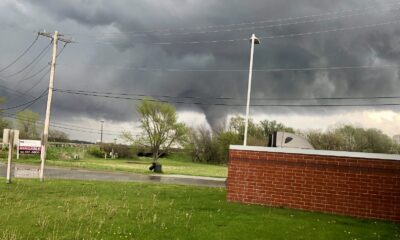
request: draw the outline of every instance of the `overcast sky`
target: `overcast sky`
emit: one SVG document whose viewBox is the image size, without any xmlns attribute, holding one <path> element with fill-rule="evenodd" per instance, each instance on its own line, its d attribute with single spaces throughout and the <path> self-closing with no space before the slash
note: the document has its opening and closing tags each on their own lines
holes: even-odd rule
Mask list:
<svg viewBox="0 0 400 240">
<path fill-rule="evenodd" d="M 253 76 L 252 99 L 252 104 L 261 105 L 301 104 L 355 104 L 400 103 L 400 99 L 378 100 L 275 100 L 281 98 L 348 97 L 400 96 L 399 68 L 378 66 L 397 65 L 400 52 L 399 38 L 400 32 L 400 2 L 381 0 L 374 1 L 360 0 L 251 0 L 247 1 L 229 0 L 147 0 L 139 1 L 117 0 L 70 0 L 66 1 L 42 0 L 1 0 L 0 5 L 0 70 L 17 57 L 35 38 L 35 31 L 42 30 L 49 32 L 57 30 L 78 42 L 67 46 L 58 58 L 55 88 L 64 89 L 162 96 L 176 96 L 182 98 L 161 98 L 165 100 L 184 102 L 200 102 L 204 105 L 176 104 L 181 120 L 192 126 L 205 125 L 214 127 L 226 122 L 227 117 L 245 113 L 250 44 L 246 39 L 253 33 L 262 38 L 261 44 L 255 47 L 254 70 L 277 69 L 292 69 L 292 71 L 255 71 Z M 324 129 L 338 123 L 350 123 L 365 127 L 377 127 L 390 135 L 399 134 L 400 106 L 360 107 L 251 107 L 251 116 L 257 120 L 266 119 L 276 119 L 295 128 L 305 129 L 314 128 Z M 55 92 L 54 99 L 52 121 L 56 123 L 76 125 L 87 128 L 99 128 L 101 119 L 105 121 L 105 129 L 111 134 L 116 134 L 121 130 L 133 130 L 138 119 L 135 110 L 136 101 L 92 97 Z M 20 74 L 9 76 L 23 68 L 49 44 L 49 39 L 40 37 L 32 49 L 12 67 L 0 73 L 1 83 L 0 94 L 6 98 L 5 107 L 11 107 L 28 101 L 40 95 L 48 84 L 48 76 L 39 81 L 45 71 L 30 79 L 23 80 L 39 71 L 50 59 L 50 51 L 46 51 L 42 58 Z M 64 129 L 71 137 L 94 141 L 99 139 L 99 135 Z M 339 67 L 352 67 L 356 66 L 373 66 L 378 68 L 354 68 L 293 71 L 293 69 Z M 30 107 L 44 116 L 45 102 L 44 98 Z M 25 92 L 35 86 L 24 97 L 12 91 Z M 116 136 L 107 135 L 105 140 L 110 141 Z M 220 97 L 233 98 L 221 101 Z M 19 109 L 14 109 L 6 112 L 12 113 Z M 224 106 L 211 104 L 237 105 Z"/>
</svg>

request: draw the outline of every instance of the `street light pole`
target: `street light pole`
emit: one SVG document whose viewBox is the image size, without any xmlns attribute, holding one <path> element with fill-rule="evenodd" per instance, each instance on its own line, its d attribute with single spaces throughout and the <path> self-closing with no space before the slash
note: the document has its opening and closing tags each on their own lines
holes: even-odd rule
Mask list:
<svg viewBox="0 0 400 240">
<path fill-rule="evenodd" d="M 103 141 L 103 125 L 104 121 L 102 119 L 101 124 L 101 137 L 100 142 L 102 145 Z"/>
<path fill-rule="evenodd" d="M 255 44 L 260 44 L 260 40 L 254 35 L 256 34 L 252 34 L 251 39 L 251 44 L 250 63 L 249 69 L 248 88 L 247 100 L 246 111 L 245 125 L 244 138 L 244 146 L 247 146 L 248 124 L 249 120 L 249 118 L 250 102 L 251 92 L 252 74 L 253 70 L 253 66 L 254 48 Z"/>
</svg>

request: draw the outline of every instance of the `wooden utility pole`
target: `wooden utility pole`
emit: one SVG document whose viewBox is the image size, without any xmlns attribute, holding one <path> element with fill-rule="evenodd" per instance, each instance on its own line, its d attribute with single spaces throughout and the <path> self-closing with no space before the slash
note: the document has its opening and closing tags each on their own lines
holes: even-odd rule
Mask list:
<svg viewBox="0 0 400 240">
<path fill-rule="evenodd" d="M 51 39 L 53 43 L 52 58 L 51 65 L 50 78 L 48 92 L 48 97 L 46 111 L 45 122 L 41 145 L 41 158 L 40 177 L 40 181 L 44 181 L 44 168 L 46 157 L 46 149 L 48 138 L 51 110 L 51 105 L 54 86 L 55 70 L 57 54 L 57 49 L 58 41 L 63 41 L 65 44 L 73 42 L 71 40 L 60 38 L 61 34 L 56 30 L 53 35 L 45 32 L 39 32 L 39 35 L 47 37 Z"/>
<path fill-rule="evenodd" d="M 15 131 L 11 130 L 9 132 L 9 138 L 8 136 L 9 144 L 8 154 L 7 171 L 7 177 L 6 181 L 8 185 L 9 184 L 11 183 L 11 167 L 13 155 L 14 139 L 14 132 Z"/>
</svg>

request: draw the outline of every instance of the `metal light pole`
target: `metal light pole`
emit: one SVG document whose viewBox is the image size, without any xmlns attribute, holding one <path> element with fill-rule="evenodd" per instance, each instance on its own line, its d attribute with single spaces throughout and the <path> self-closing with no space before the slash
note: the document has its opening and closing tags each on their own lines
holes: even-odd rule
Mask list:
<svg viewBox="0 0 400 240">
<path fill-rule="evenodd" d="M 102 145 L 103 141 L 103 125 L 104 121 L 102 119 L 101 124 L 101 137 L 100 142 Z"/>
<path fill-rule="evenodd" d="M 247 145 L 248 125 L 249 117 L 250 99 L 251 95 L 251 89 L 252 77 L 253 67 L 254 47 L 256 44 L 260 44 L 260 40 L 254 35 L 256 34 L 252 34 L 251 39 L 251 45 L 250 64 L 249 70 L 248 89 L 247 101 L 246 110 L 245 126 L 244 137 L 244 146 L 248 146 Z"/>
</svg>

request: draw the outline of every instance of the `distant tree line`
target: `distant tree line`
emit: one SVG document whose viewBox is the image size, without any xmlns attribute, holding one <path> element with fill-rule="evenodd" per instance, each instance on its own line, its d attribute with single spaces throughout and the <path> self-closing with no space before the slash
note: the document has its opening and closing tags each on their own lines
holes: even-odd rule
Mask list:
<svg viewBox="0 0 400 240">
<path fill-rule="evenodd" d="M 182 148 L 191 155 L 193 161 L 197 162 L 221 164 L 228 162 L 229 145 L 243 145 L 245 120 L 242 116 L 233 116 L 227 125 L 213 130 L 206 127 L 189 128 L 178 121 L 175 107 L 167 103 L 163 103 L 150 98 L 144 100 L 138 105 L 137 110 L 141 117 L 140 121 L 142 130 L 140 137 L 135 137 L 128 133 L 123 133 L 122 137 L 131 142 L 134 147 L 127 147 L 123 145 L 107 144 L 89 150 L 91 155 L 102 157 L 104 153 L 115 152 L 121 157 L 132 157 L 140 151 L 152 153 L 154 163 L 162 155 L 169 152 L 170 148 Z M 366 129 L 350 125 L 339 125 L 330 128 L 326 131 L 316 130 L 302 131 L 294 129 L 276 121 L 264 120 L 259 122 L 249 119 L 248 146 L 266 146 L 270 134 L 276 131 L 290 132 L 304 137 L 318 150 L 325 150 L 396 154 L 400 153 L 400 145 L 396 143 L 388 136 L 378 129 Z M 16 113 L 16 120 L 12 122 L 0 117 L 0 132 L 2 136 L 4 128 L 15 128 L 20 130 L 20 139 L 40 139 L 42 127 L 39 123 L 39 114 L 28 110 Z M 49 135 L 49 140 L 53 142 L 68 142 L 70 137 L 64 132 L 51 129 Z"/>
<path fill-rule="evenodd" d="M 148 149 L 144 151 L 152 152 L 154 162 L 156 162 L 160 154 L 166 153 L 172 146 L 182 148 L 191 155 L 193 161 L 198 162 L 219 164 L 228 162 L 229 145 L 242 145 L 244 140 L 245 119 L 240 116 L 235 116 L 230 119 L 228 124 L 217 129 L 212 130 L 206 127 L 188 128 L 182 123 L 178 123 L 177 118 L 176 109 L 171 105 L 167 103 L 163 103 L 153 99 L 145 99 L 138 105 L 137 110 L 141 117 L 141 123 L 142 133 L 140 137 L 134 137 L 128 133 L 124 133 L 124 138 L 132 142 L 136 149 Z M 266 146 L 271 133 L 278 131 L 293 133 L 304 137 L 318 150 L 353 151 L 375 153 L 400 153 L 400 146 L 394 142 L 391 138 L 378 129 L 366 129 L 349 125 L 339 125 L 326 131 L 316 130 L 304 131 L 296 130 L 276 121 L 264 120 L 256 123 L 253 119 L 249 119 L 248 136 L 248 146 Z"/>
<path fill-rule="evenodd" d="M 14 122 L 7 120 L 2 117 L 0 111 L 0 137 L 3 138 L 3 130 L 7 128 L 13 128 L 19 130 L 19 138 L 22 139 L 41 140 L 41 135 L 43 131 L 42 125 L 39 124 L 40 116 L 39 114 L 28 109 L 23 111 L 19 112 L 15 115 L 15 120 Z M 50 129 L 49 134 L 49 142 L 69 142 L 69 136 L 64 132 L 58 130 Z M 0 98 L 0 104 L 4 104 L 4 98 Z"/>
<path fill-rule="evenodd" d="M 190 129 L 188 133 L 188 141 L 186 145 L 187 151 L 191 154 L 193 161 L 208 163 L 226 163 L 228 159 L 229 145 L 239 145 L 243 144 L 244 138 L 245 119 L 239 116 L 236 116 L 231 118 L 227 127 L 223 126 L 215 131 L 202 127 L 195 129 Z M 283 131 L 293 133 L 295 132 L 293 128 L 288 127 L 281 123 L 266 120 L 256 123 L 251 119 L 249 119 L 248 136 L 248 145 L 253 146 L 266 146 L 269 134 L 273 133 L 275 131 Z"/>
<path fill-rule="evenodd" d="M 313 145 L 315 149 L 324 150 L 346 151 L 357 152 L 382 153 L 396 154 L 400 153 L 400 145 L 398 144 L 380 130 L 371 128 L 367 129 L 350 125 L 339 125 L 324 132 L 316 130 L 300 133 Z"/>
<path fill-rule="evenodd" d="M 280 131 L 294 133 L 306 138 L 316 150 L 328 150 L 358 152 L 400 154 L 400 145 L 395 142 L 388 136 L 381 131 L 373 128 L 367 129 L 350 125 L 340 125 L 331 128 L 326 131 L 316 130 L 304 131 L 296 130 L 281 123 L 266 120 L 255 123 L 250 119 L 248 134 L 248 146 L 266 146 L 268 141 L 268 135 L 275 131 Z M 186 148 L 192 156 L 193 161 L 209 163 L 226 163 L 228 159 L 229 145 L 242 145 L 244 137 L 244 119 L 240 116 L 232 117 L 227 128 L 221 128 L 216 131 L 212 131 L 204 127 L 189 130 L 189 141 Z"/>
</svg>

